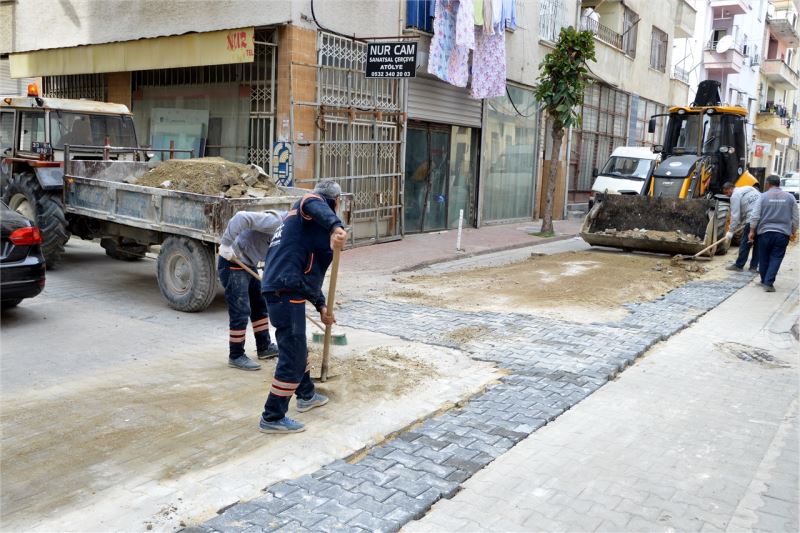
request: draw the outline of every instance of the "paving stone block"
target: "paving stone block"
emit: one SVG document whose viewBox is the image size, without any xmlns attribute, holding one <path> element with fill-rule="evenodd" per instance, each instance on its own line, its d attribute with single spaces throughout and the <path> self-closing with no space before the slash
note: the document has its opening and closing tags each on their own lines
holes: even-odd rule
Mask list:
<svg viewBox="0 0 800 533">
<path fill-rule="evenodd" d="M 342 505 L 338 502 L 330 501 L 314 509 L 314 512 L 336 518 L 339 521 L 343 523 L 348 521 L 358 515 L 362 510 L 360 509 Z"/>
<path fill-rule="evenodd" d="M 395 491 L 378 486 L 370 482 L 364 480 L 355 490 L 361 493 L 369 496 L 373 498 L 378 502 L 382 502 L 389 498 Z"/>
</svg>

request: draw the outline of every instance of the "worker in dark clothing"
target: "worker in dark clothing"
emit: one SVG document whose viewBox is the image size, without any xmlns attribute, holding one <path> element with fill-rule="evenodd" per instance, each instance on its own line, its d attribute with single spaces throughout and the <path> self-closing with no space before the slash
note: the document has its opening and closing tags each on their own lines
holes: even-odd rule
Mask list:
<svg viewBox="0 0 800 533">
<path fill-rule="evenodd" d="M 761 194 L 759 202 L 755 203 L 750 219 L 749 240 L 758 239 L 760 248 L 758 265 L 762 286 L 766 292 L 775 292 L 774 282 L 791 238 L 796 236 L 800 222 L 797 203 L 793 195 L 780 189 L 780 176 L 772 174 L 767 179 L 766 191 Z"/>
<path fill-rule="evenodd" d="M 232 217 L 220 241 L 218 267 L 219 278 L 224 289 L 229 316 L 229 366 L 243 370 L 253 371 L 261 368 L 260 364 L 250 359 L 245 353 L 245 342 L 248 318 L 251 322 L 256 342 L 257 355 L 260 360 L 277 356 L 278 348 L 270 339 L 267 304 L 261 292 L 260 282 L 234 261 L 237 260 L 255 272 L 258 263 L 265 257 L 274 233 L 282 222 L 286 212 L 271 211 L 261 212 L 249 212 L 241 211 Z"/>
<path fill-rule="evenodd" d="M 268 306 L 270 319 L 276 330 L 279 353 L 274 377 L 259 425 L 260 431 L 267 433 L 287 433 L 304 431 L 304 425 L 286 416 L 290 399 L 293 395 L 297 395 L 297 410 L 302 412 L 327 404 L 328 398 L 316 392 L 310 377 L 306 339 L 305 301 L 309 301 L 320 314 L 320 320 L 328 326 L 335 322 L 332 310 L 328 310 L 322 288 L 324 277 L 333 257 L 333 249 L 343 249 L 347 234 L 340 219 L 335 214 L 341 192 L 340 186 L 332 180 L 321 180 L 311 194 L 306 195 L 295 204 L 276 233 L 269 248 L 262 287 Z"/>
</svg>

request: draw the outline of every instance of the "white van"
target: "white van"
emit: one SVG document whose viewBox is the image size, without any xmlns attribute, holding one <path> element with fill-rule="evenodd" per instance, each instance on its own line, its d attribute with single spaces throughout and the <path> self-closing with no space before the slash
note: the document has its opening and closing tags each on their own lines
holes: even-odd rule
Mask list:
<svg viewBox="0 0 800 533">
<path fill-rule="evenodd" d="M 591 209 L 596 195 L 605 193 L 614 194 L 630 194 L 639 195 L 645 193 L 645 188 L 649 183 L 651 175 L 660 158 L 660 154 L 654 153 L 647 147 L 618 147 L 612 153 L 600 172 L 596 174 L 596 178 L 592 186 L 589 201 L 589 208 Z"/>
</svg>

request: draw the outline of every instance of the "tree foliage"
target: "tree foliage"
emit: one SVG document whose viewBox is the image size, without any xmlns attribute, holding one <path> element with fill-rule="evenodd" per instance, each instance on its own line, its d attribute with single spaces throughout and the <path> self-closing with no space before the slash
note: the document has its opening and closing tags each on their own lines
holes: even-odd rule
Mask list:
<svg viewBox="0 0 800 533">
<path fill-rule="evenodd" d="M 546 55 L 540 67 L 540 74 L 535 92 L 536 98 L 544 104 L 547 114 L 563 128 L 579 124 L 580 118 L 578 106 L 582 103 L 589 72 L 587 61 L 595 61 L 595 46 L 593 34 L 588 31 L 578 31 L 572 27 L 562 28 L 554 49 Z"/>
<path fill-rule="evenodd" d="M 550 162 L 541 234 L 553 234 L 553 210 L 558 166 L 556 162 L 559 156 L 564 133 L 564 129 L 580 123 L 579 105 L 582 104 L 589 73 L 587 62 L 595 60 L 594 35 L 588 31 L 579 31 L 571 27 L 562 29 L 554 49 L 546 55 L 540 67 L 540 74 L 535 92 L 536 99 L 543 104 L 550 121 L 551 144 Z"/>
</svg>

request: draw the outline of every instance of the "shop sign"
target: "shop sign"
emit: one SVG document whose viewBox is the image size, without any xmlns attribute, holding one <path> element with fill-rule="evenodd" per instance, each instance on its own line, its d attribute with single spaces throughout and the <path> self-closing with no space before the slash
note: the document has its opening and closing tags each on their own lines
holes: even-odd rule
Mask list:
<svg viewBox="0 0 800 533">
<path fill-rule="evenodd" d="M 415 77 L 417 60 L 417 42 L 375 42 L 367 45 L 366 78 L 408 78 Z"/>
<path fill-rule="evenodd" d="M 766 156 L 770 154 L 771 145 L 766 143 L 756 143 L 754 149 L 754 157 L 762 157 Z"/>
</svg>

